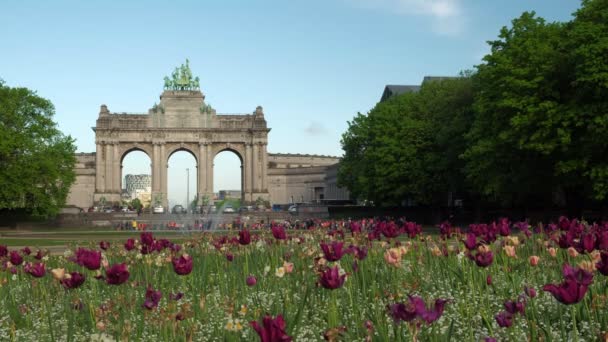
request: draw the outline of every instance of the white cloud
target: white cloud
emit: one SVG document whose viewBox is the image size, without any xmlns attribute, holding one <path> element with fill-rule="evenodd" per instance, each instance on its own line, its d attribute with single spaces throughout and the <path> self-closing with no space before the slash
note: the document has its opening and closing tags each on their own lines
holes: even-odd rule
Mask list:
<svg viewBox="0 0 608 342">
<path fill-rule="evenodd" d="M 464 30 L 465 18 L 463 12 L 462 0 L 345 0 L 361 7 L 389 11 L 399 15 L 430 17 L 432 30 L 436 33 L 443 35 L 458 35 Z"/>
<path fill-rule="evenodd" d="M 305 133 L 312 136 L 319 136 L 324 135 L 328 133 L 328 131 L 322 123 L 314 121 L 313 121 L 309 123 L 309 124 L 305 129 Z"/>
</svg>

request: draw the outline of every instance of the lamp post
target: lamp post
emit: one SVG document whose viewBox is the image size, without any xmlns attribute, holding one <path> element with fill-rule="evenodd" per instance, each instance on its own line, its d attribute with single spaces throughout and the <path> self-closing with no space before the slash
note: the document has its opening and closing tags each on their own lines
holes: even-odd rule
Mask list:
<svg viewBox="0 0 608 342">
<path fill-rule="evenodd" d="M 186 207 L 186 212 L 188 212 L 189 208 L 189 168 L 186 168 L 187 174 L 187 190 Z"/>
</svg>

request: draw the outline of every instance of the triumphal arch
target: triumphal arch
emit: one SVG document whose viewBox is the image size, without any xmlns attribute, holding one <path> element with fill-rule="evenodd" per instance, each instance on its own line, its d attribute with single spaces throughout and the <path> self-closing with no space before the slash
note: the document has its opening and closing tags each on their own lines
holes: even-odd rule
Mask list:
<svg viewBox="0 0 608 342">
<path fill-rule="evenodd" d="M 120 202 L 122 186 L 122 161 L 129 152 L 136 150 L 146 153 L 151 160 L 152 180 L 152 203 L 168 207 L 167 182 L 168 161 L 172 154 L 178 151 L 187 151 L 193 155 L 197 164 L 197 192 L 200 203 L 213 198 L 213 159 L 219 153 L 226 150 L 234 152 L 240 159 L 242 168 L 241 177 L 242 201 L 252 202 L 260 198 L 267 200 L 269 196 L 267 171 L 268 163 L 267 145 L 269 129 L 267 126 L 262 107 L 258 106 L 252 114 L 232 115 L 218 115 L 210 105 L 205 103 L 205 95 L 201 92 L 198 77 L 193 78 L 187 60 L 186 64 L 176 68 L 170 77 L 165 77 L 164 91 L 160 97 L 160 102 L 156 104 L 145 114 L 111 113 L 106 105 L 101 106 L 94 130 L 96 138 L 95 169 L 95 186 L 94 201 Z"/>
</svg>

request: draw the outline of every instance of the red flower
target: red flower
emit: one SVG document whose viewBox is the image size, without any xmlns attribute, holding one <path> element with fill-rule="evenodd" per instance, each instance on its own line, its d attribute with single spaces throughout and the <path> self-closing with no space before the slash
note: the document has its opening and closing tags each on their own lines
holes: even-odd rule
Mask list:
<svg viewBox="0 0 608 342">
<path fill-rule="evenodd" d="M 78 265 L 83 266 L 90 270 L 96 270 L 100 268 L 101 264 L 101 252 L 97 251 L 89 250 L 83 248 L 79 248 L 76 252 L 75 261 Z"/>
<path fill-rule="evenodd" d="M 345 281 L 346 275 L 339 275 L 339 266 L 332 267 L 334 268 L 329 268 L 325 271 L 321 273 L 320 279 L 320 283 L 324 288 L 333 290 L 342 287 Z"/>
<path fill-rule="evenodd" d="M 127 281 L 130 275 L 127 267 L 125 263 L 120 264 L 116 264 L 106 270 L 106 283 L 114 285 L 119 285 Z"/>
<path fill-rule="evenodd" d="M 173 258 L 172 261 L 173 267 L 175 272 L 179 275 L 187 275 L 191 273 L 193 267 L 193 263 L 192 259 L 189 255 L 185 254 L 177 258 Z"/>
<path fill-rule="evenodd" d="M 73 272 L 69 274 L 69 277 L 67 276 L 59 282 L 67 289 L 72 289 L 76 288 L 80 286 L 84 283 L 86 277 L 82 274 L 77 272 Z"/>
<path fill-rule="evenodd" d="M 332 241 L 330 245 L 327 244 L 323 242 L 320 245 L 325 257 L 328 261 L 336 261 L 340 260 L 345 253 L 346 252 L 343 248 L 343 242 Z"/>
<path fill-rule="evenodd" d="M 35 277 L 39 278 L 44 276 L 46 272 L 44 263 L 36 263 L 34 264 L 30 263 L 26 263 L 24 267 L 25 272 L 26 272 Z"/>
<path fill-rule="evenodd" d="M 282 315 L 278 315 L 274 320 L 271 315 L 267 315 L 263 317 L 262 326 L 255 321 L 250 322 L 250 324 L 258 334 L 261 342 L 287 342 L 292 341 L 292 337 L 288 336 L 285 330 L 286 325 Z"/>
<path fill-rule="evenodd" d="M 244 230 L 239 231 L 238 236 L 239 234 L 239 243 L 242 245 L 249 245 L 251 242 L 251 236 L 250 232 L 246 229 L 242 229 Z"/>
</svg>

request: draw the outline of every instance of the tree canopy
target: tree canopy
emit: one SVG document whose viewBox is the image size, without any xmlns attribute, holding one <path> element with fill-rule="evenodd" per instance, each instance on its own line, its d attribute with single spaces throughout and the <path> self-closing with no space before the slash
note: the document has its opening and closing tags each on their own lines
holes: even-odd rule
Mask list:
<svg viewBox="0 0 608 342">
<path fill-rule="evenodd" d="M 461 191 L 465 186 L 462 179 L 459 155 L 463 152 L 464 144 L 463 134 L 470 126 L 472 95 L 471 79 L 466 76 L 460 78 L 424 83 L 419 93 L 407 93 L 377 104 L 366 116 L 359 113 L 349 125 L 349 129 L 342 135 L 342 144 L 345 154 L 340 164 L 339 175 L 340 184 L 347 186 L 355 197 L 369 200 L 381 205 L 399 205 L 406 201 L 424 204 L 444 203 L 446 191 Z"/>
<path fill-rule="evenodd" d="M 526 12 L 501 29 L 496 40 L 488 42 L 492 50 L 475 69 L 459 78 L 424 83 L 419 92 L 394 96 L 376 105 L 367 115 L 357 114 L 342 137 L 344 155 L 339 171 L 340 184 L 346 186 L 356 198 L 374 201 L 380 204 L 398 204 L 407 198 L 420 203 L 437 203 L 448 190 L 471 194 L 489 201 L 512 205 L 531 203 L 579 205 L 585 200 L 606 202 L 608 195 L 608 92 L 608 0 L 584 0 L 571 21 L 549 23 L 532 12 Z"/>
<path fill-rule="evenodd" d="M 26 88 L 11 88 L 0 81 L 0 209 L 18 211 L 38 217 L 47 217 L 57 214 L 64 204 L 70 188 L 75 179 L 74 169 L 76 147 L 72 138 L 61 133 L 52 119 L 55 112 L 52 103 Z"/>
</svg>

